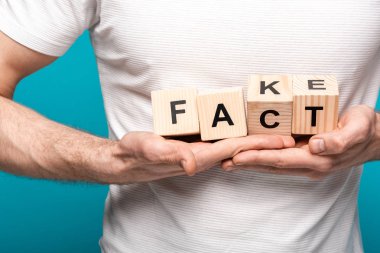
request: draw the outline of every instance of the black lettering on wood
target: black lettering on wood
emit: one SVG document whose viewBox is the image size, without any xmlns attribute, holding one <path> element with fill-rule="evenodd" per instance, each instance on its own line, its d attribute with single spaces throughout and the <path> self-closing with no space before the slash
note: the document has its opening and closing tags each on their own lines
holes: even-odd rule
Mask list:
<svg viewBox="0 0 380 253">
<path fill-rule="evenodd" d="M 223 121 L 227 121 L 230 126 L 234 124 L 227 110 L 224 105 L 224 104 L 220 103 L 222 104 L 218 104 L 217 107 L 213 122 L 212 127 L 217 127 L 218 123 L 219 122 Z M 222 112 L 223 116 L 220 115 Z"/>
<path fill-rule="evenodd" d="M 267 85 L 266 86 L 265 81 L 261 81 L 260 86 L 260 94 L 265 94 L 265 90 L 268 89 L 269 89 L 275 94 L 280 94 L 273 86 L 278 83 L 280 82 L 278 81 L 274 81 L 271 83 Z"/>
<path fill-rule="evenodd" d="M 186 104 L 186 100 L 180 100 L 176 101 L 172 101 L 170 102 L 171 108 L 171 112 L 172 124 L 177 124 L 177 114 L 181 114 L 185 113 L 185 109 L 177 110 L 176 107 L 177 105 Z"/>
<path fill-rule="evenodd" d="M 274 123 L 269 125 L 269 124 L 266 123 L 265 119 L 267 114 L 272 114 L 276 116 L 279 116 L 280 115 L 278 111 L 272 110 L 267 110 L 263 112 L 260 117 L 260 122 L 263 127 L 268 128 L 275 128 L 279 126 L 281 124 L 278 122 L 274 122 Z"/>
<path fill-rule="evenodd" d="M 315 87 L 318 86 L 324 86 L 324 80 L 308 80 L 308 86 L 309 90 L 326 90 L 326 87 Z"/>
<path fill-rule="evenodd" d="M 316 126 L 317 111 L 319 110 L 323 110 L 323 107 L 321 106 L 306 106 L 305 109 L 307 110 L 311 110 L 311 126 L 314 127 Z"/>
</svg>

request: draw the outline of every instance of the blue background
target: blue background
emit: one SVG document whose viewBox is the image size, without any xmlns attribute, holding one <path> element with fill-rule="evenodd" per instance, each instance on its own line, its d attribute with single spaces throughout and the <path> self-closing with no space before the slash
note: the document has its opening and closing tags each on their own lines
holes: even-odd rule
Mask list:
<svg viewBox="0 0 380 253">
<path fill-rule="evenodd" d="M 37 253 L 99 252 L 98 241 L 102 232 L 102 217 L 105 198 L 109 187 L 87 184 L 67 183 L 28 179 L 0 173 L 0 252 L 12 253 L 39 252 Z M 15 100 L 34 109 L 53 120 L 105 137 L 107 136 L 107 126 L 105 118 L 95 58 L 89 40 L 87 32 L 73 46 L 67 54 L 51 65 L 32 75 L 21 82 L 16 91 Z M 361 223 L 364 247 L 366 252 L 380 252 L 380 177 L 379 162 L 374 162 L 366 165 L 362 180 L 359 201 Z M 379 102 L 376 108 L 380 108 Z"/>
</svg>

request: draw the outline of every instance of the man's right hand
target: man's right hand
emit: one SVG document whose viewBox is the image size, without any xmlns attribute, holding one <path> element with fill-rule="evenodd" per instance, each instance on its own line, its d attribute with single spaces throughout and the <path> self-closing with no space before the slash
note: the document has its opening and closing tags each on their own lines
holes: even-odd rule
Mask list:
<svg viewBox="0 0 380 253">
<path fill-rule="evenodd" d="M 162 137 L 149 132 L 130 132 L 123 137 L 120 141 L 114 142 L 111 147 L 105 146 L 106 150 L 104 152 L 110 155 L 110 163 L 104 165 L 104 169 L 108 170 L 109 183 L 124 184 L 138 182 L 145 182 L 170 177 L 182 175 L 187 175 L 191 176 L 195 174 L 206 170 L 216 165 L 220 165 L 223 160 L 230 158 L 242 151 L 256 149 L 277 149 L 287 147 L 294 145 L 294 140 L 290 137 L 262 135 L 254 135 L 245 137 L 222 140 L 214 143 L 198 142 L 190 143 L 174 140 L 167 140 Z"/>
<path fill-rule="evenodd" d="M 150 181 L 180 175 L 193 175 L 219 164 L 224 160 L 232 157 L 241 151 L 257 149 L 277 149 L 294 145 L 294 141 L 290 137 L 268 136 L 252 136 L 223 140 L 213 143 L 188 143 L 172 140 L 167 140 L 152 133 L 142 132 L 133 132 L 129 133 L 119 141 L 112 141 L 100 138 L 54 122 L 23 106 L 11 100 L 17 83 L 23 78 L 54 61 L 56 57 L 44 55 L 34 51 L 14 41 L 0 32 L 0 159 L 0 168 L 9 173 L 38 178 L 120 184 Z"/>
</svg>

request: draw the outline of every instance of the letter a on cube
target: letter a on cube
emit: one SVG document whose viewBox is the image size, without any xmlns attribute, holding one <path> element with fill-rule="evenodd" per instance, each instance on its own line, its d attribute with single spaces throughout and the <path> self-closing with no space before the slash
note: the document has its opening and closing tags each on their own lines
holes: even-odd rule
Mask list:
<svg viewBox="0 0 380 253">
<path fill-rule="evenodd" d="M 200 124 L 201 138 L 204 141 L 228 138 L 246 136 L 247 134 L 247 130 L 243 91 L 241 87 L 239 88 L 230 88 L 209 92 L 205 92 L 201 95 L 198 95 L 197 100 Z"/>
<path fill-rule="evenodd" d="M 258 134 L 268 134 L 291 135 L 292 105 L 293 98 L 292 95 L 292 85 L 291 76 L 285 75 L 251 75 L 249 81 L 247 99 L 247 113 L 248 133 L 249 135 Z"/>
<path fill-rule="evenodd" d="M 185 89 L 162 90 L 152 91 L 151 94 L 153 113 L 154 132 L 159 135 L 164 136 L 182 136 L 199 134 L 199 124 L 197 106 L 196 102 L 197 96 L 197 88 L 187 88 Z"/>
<path fill-rule="evenodd" d="M 293 75 L 293 115 L 292 134 L 304 134 L 308 135 L 321 133 L 334 130 L 337 126 L 338 118 L 338 111 L 339 93 L 337 79 L 332 75 Z"/>
</svg>

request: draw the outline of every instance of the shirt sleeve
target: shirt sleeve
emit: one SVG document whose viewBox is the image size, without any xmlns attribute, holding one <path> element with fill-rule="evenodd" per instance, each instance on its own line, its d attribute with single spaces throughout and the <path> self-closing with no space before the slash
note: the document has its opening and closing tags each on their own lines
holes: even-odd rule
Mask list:
<svg viewBox="0 0 380 253">
<path fill-rule="evenodd" d="M 36 51 L 47 55 L 56 56 L 60 56 L 64 54 L 75 41 L 84 31 L 97 23 L 99 18 L 98 15 L 97 0 L 0 0 L 0 30 L 11 38 L 23 45 Z"/>
</svg>

